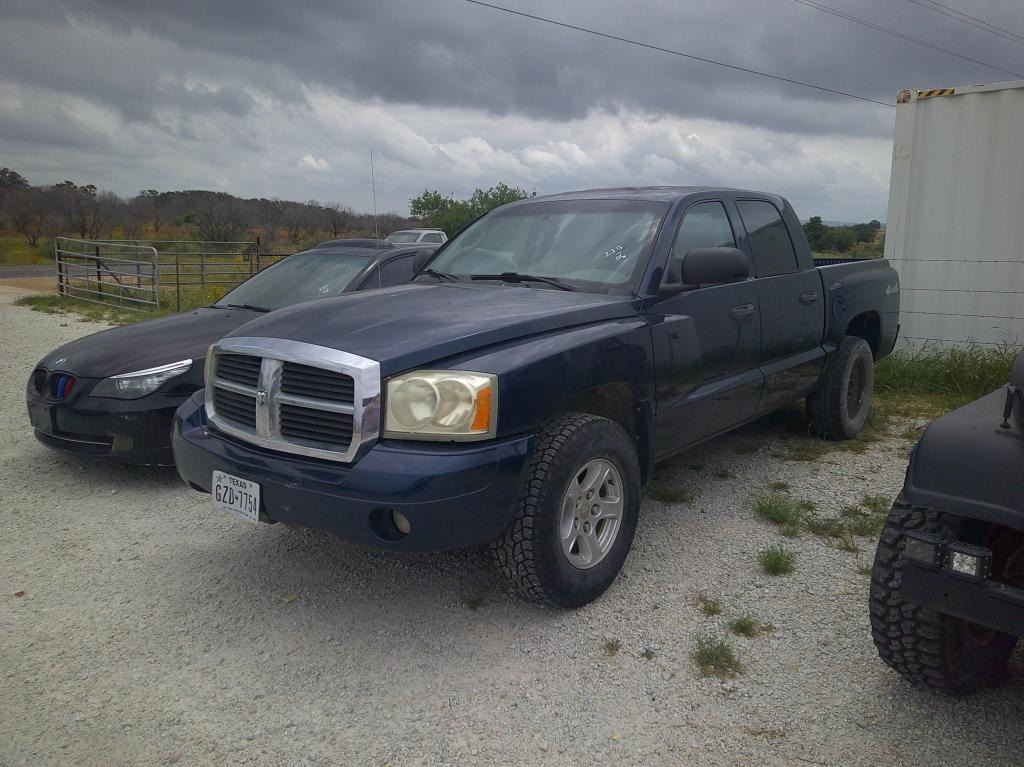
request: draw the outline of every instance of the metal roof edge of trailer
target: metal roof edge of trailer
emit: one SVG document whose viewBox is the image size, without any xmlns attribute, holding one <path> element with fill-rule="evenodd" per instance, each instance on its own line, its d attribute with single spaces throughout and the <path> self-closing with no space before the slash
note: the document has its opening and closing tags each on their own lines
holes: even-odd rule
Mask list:
<svg viewBox="0 0 1024 767">
<path fill-rule="evenodd" d="M 974 93 L 997 91 L 1011 89 L 1024 88 L 1024 79 L 986 84 L 926 89 L 902 89 L 897 94 L 897 104 L 910 103 L 929 98 L 959 95 Z"/>
</svg>

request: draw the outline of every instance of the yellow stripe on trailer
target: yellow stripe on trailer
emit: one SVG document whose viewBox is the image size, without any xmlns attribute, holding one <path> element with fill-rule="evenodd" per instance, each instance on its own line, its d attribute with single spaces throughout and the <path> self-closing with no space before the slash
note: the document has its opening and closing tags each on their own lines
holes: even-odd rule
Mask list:
<svg viewBox="0 0 1024 767">
<path fill-rule="evenodd" d="M 917 93 L 917 99 L 920 100 L 926 98 L 955 95 L 955 88 L 943 88 L 941 89 L 919 90 Z"/>
</svg>

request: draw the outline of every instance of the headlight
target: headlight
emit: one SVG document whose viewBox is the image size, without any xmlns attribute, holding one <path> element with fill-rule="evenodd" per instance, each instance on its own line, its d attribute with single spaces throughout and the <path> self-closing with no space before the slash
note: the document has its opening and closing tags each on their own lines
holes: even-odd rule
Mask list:
<svg viewBox="0 0 1024 767">
<path fill-rule="evenodd" d="M 166 365 L 138 371 L 116 375 L 101 381 L 91 392 L 91 396 L 130 399 L 140 398 L 153 392 L 168 380 L 186 373 L 192 367 L 192 359 L 187 359 Z"/>
<path fill-rule="evenodd" d="M 409 439 L 456 440 L 486 439 L 495 435 L 497 415 L 496 406 L 497 379 L 496 375 L 458 371 L 416 371 L 391 378 L 387 383 L 386 419 L 384 436 Z"/>
</svg>

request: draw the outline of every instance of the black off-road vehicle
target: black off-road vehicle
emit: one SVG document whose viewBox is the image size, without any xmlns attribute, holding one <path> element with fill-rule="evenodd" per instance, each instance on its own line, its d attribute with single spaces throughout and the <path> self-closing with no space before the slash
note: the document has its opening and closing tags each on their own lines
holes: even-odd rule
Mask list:
<svg viewBox="0 0 1024 767">
<path fill-rule="evenodd" d="M 896 499 L 878 545 L 872 576 L 870 606 L 873 637 L 882 660 L 908 679 L 953 694 L 966 694 L 983 686 L 996 684 L 1005 678 L 1008 660 L 1024 630 L 1024 352 L 1016 360 L 1009 385 L 940 418 L 928 427 L 912 454 L 901 495 Z"/>
</svg>

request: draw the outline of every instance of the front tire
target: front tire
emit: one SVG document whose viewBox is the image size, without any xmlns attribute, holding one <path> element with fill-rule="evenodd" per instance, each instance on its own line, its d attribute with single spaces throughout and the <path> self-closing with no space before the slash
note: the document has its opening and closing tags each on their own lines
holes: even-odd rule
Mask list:
<svg viewBox="0 0 1024 767">
<path fill-rule="evenodd" d="M 940 536 L 954 533 L 949 516 L 934 511 L 910 507 L 898 498 L 892 508 L 878 544 L 872 574 L 869 603 L 873 639 L 882 660 L 912 683 L 929 687 L 951 695 L 965 695 L 981 687 L 996 684 L 1005 673 L 1007 663 L 1017 641 L 1016 637 L 905 601 L 899 595 L 902 578 L 905 531 L 916 530 Z"/>
<path fill-rule="evenodd" d="M 838 440 L 854 439 L 864 428 L 869 414 L 874 382 L 874 361 L 870 346 L 863 338 L 846 335 L 829 361 L 823 378 L 817 390 L 807 397 L 807 409 L 812 432 L 823 438 Z"/>
<path fill-rule="evenodd" d="M 638 518 L 640 502 L 640 471 L 636 452 L 628 435 L 612 421 L 588 414 L 570 413 L 553 417 L 539 430 L 537 447 L 528 460 L 515 515 L 504 535 L 491 546 L 499 569 L 519 595 L 531 601 L 570 609 L 585 605 L 602 594 L 615 579 L 630 550 Z"/>
</svg>

